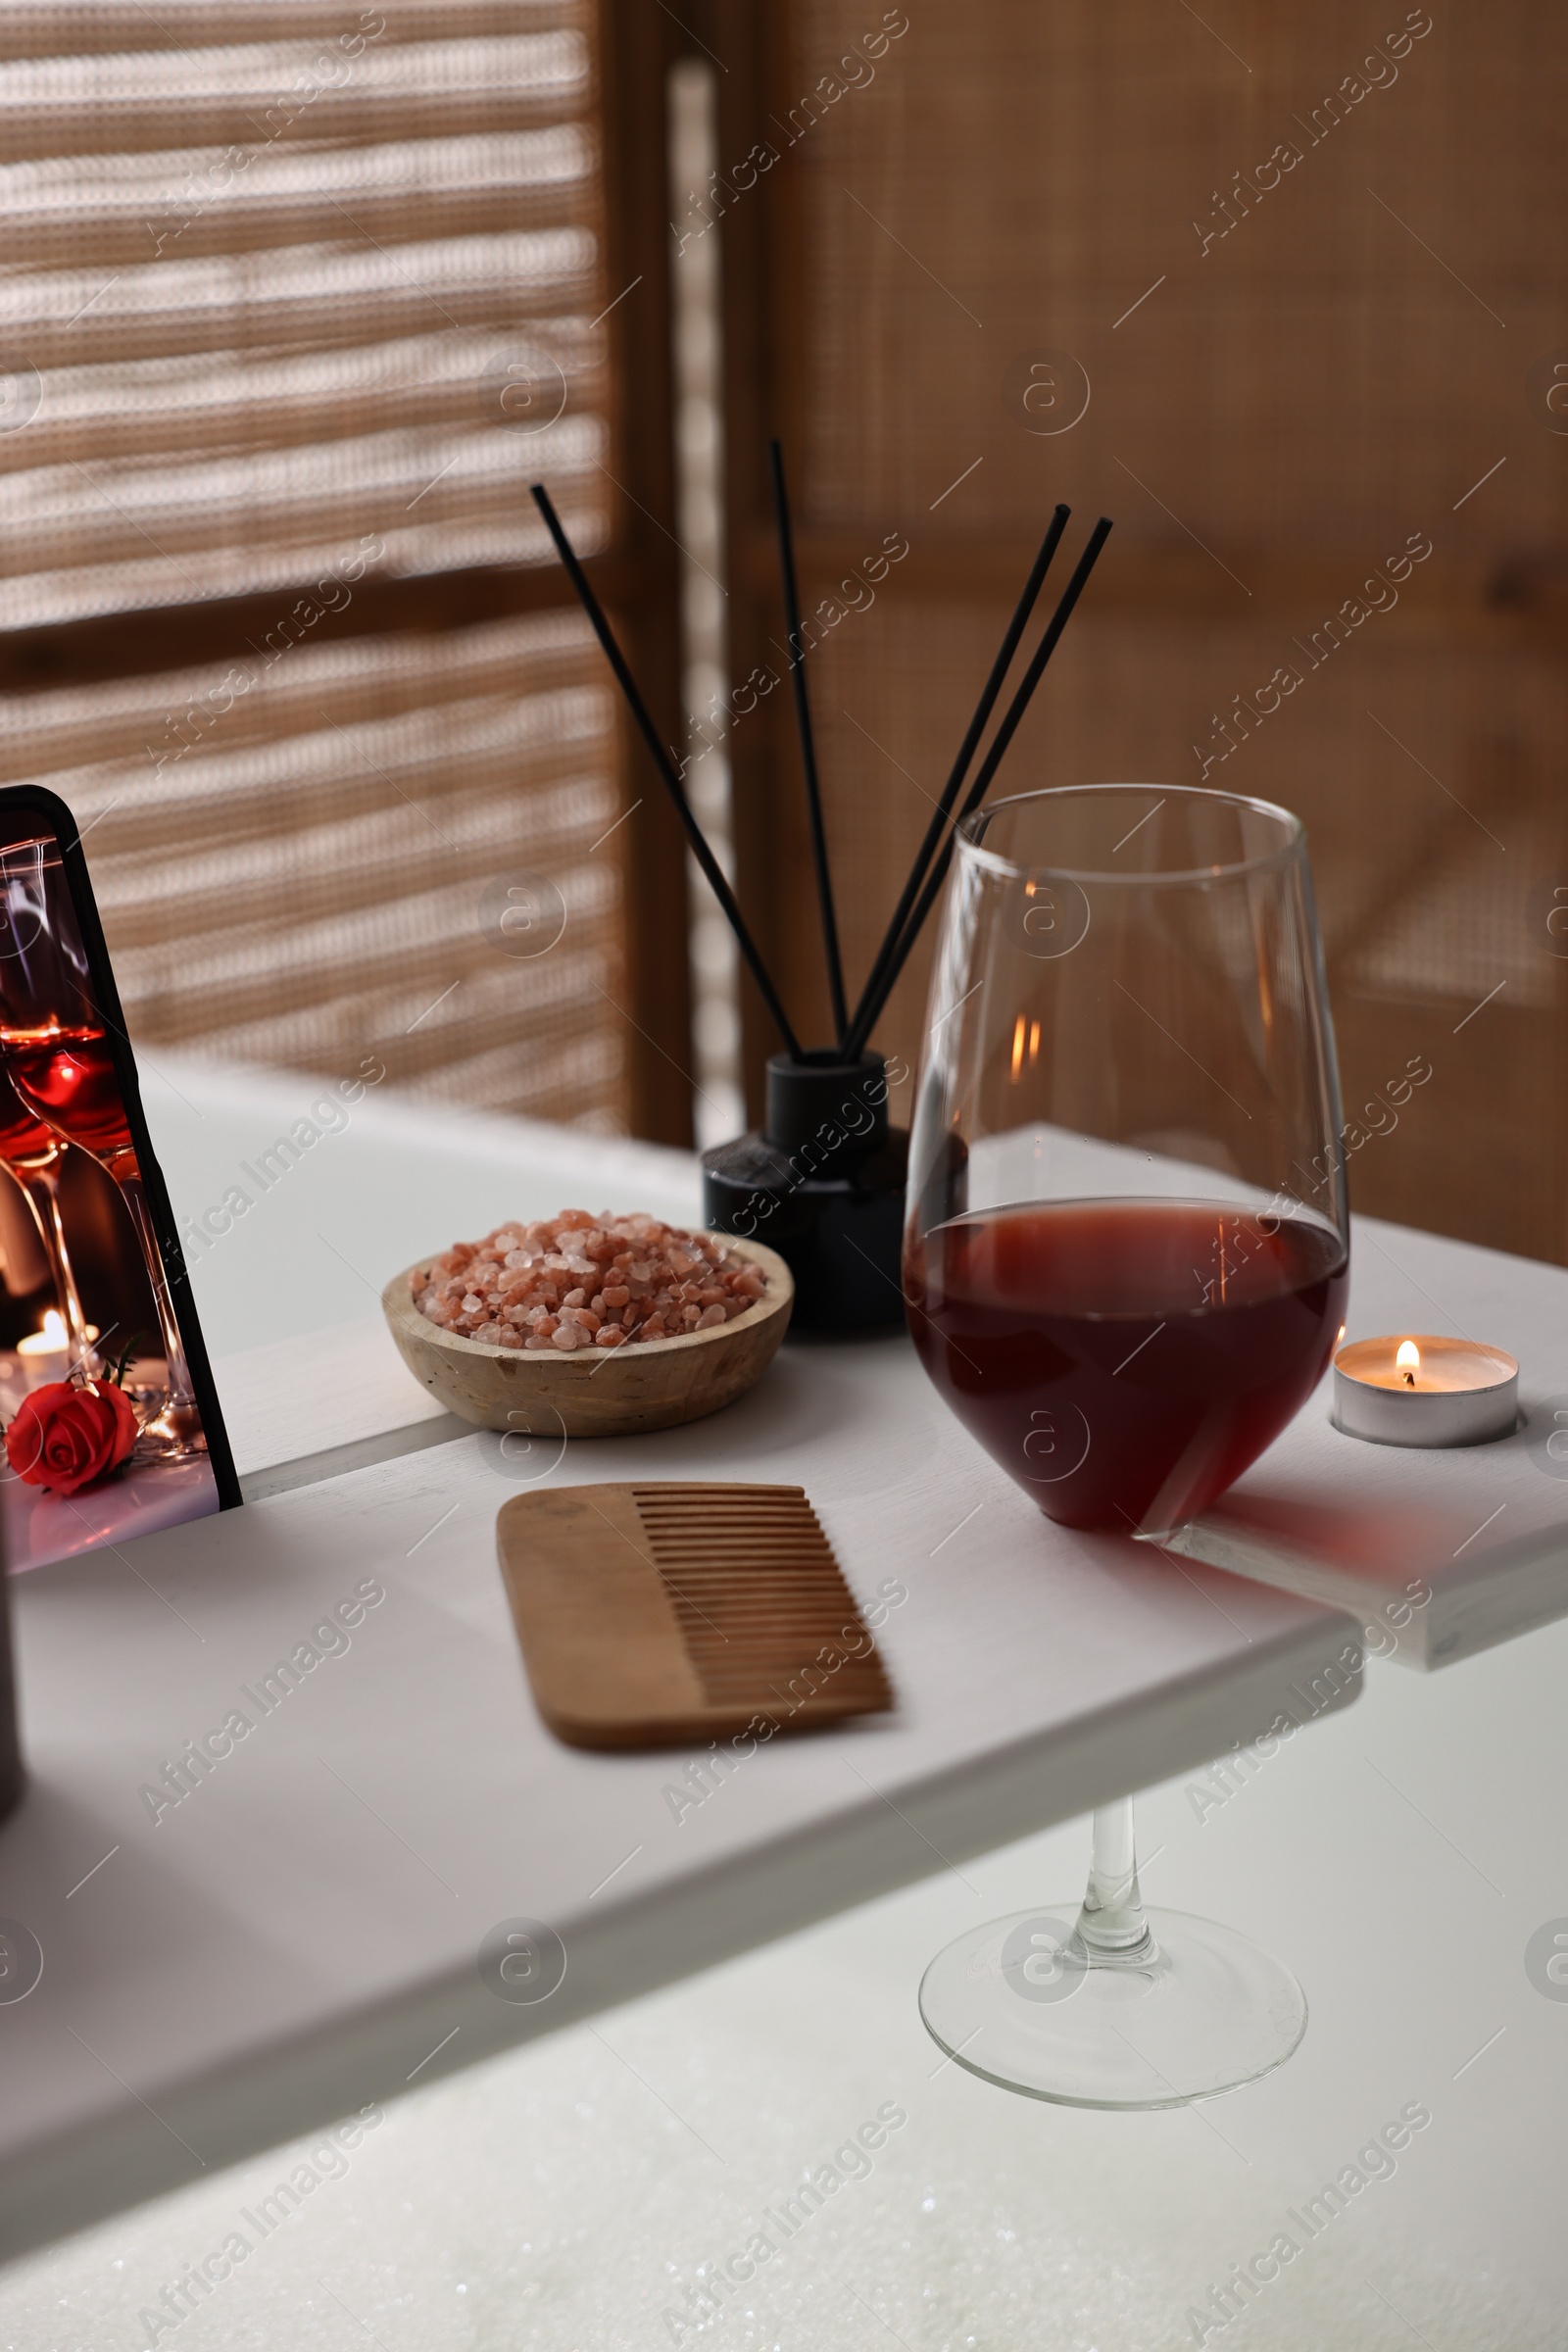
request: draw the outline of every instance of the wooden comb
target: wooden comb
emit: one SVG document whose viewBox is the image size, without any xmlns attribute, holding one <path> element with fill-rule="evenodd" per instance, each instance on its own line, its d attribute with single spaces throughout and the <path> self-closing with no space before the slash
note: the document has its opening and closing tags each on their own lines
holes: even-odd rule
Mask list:
<svg viewBox="0 0 1568 2352">
<path fill-rule="evenodd" d="M 519 1494 L 502 1506 L 496 1526 L 501 1566 L 535 1700 L 550 1730 L 567 1743 L 599 1749 L 666 1745 L 734 1734 L 761 1716 L 782 1731 L 890 1708 L 893 1696 L 871 1636 L 802 1489 L 714 1483 L 594 1484 Z"/>
</svg>

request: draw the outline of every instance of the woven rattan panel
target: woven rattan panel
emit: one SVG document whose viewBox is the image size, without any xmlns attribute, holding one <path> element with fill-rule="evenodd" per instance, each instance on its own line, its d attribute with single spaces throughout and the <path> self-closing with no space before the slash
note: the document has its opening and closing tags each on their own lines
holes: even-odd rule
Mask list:
<svg viewBox="0 0 1568 2352">
<path fill-rule="evenodd" d="M 1357 1206 L 1544 1255 L 1568 1257 L 1564 967 L 1545 922 L 1568 870 L 1562 599 L 1568 364 L 1554 283 L 1566 204 L 1555 105 L 1568 23 L 1533 0 L 1482 12 L 1292 10 L 1242 0 L 1221 11 L 1004 0 L 906 13 L 806 0 L 766 72 L 777 162 L 760 197 L 734 199 L 777 208 L 781 288 L 800 290 L 772 336 L 793 376 L 813 592 L 819 596 L 895 530 L 910 547 L 870 603 L 833 622 L 811 662 L 850 968 L 862 973 L 1052 503 L 1070 500 L 1076 536 L 1101 510 L 1117 518 L 1108 551 L 998 790 L 1101 776 L 1209 783 L 1288 802 L 1310 826 L 1350 1112 L 1418 1056 L 1434 1073 L 1399 1119 L 1351 1157 Z M 787 868 L 801 876 L 797 914 L 778 931 L 796 1003 L 820 986 L 804 829 L 789 815 Z M 927 969 L 922 956 L 883 1022 L 880 1043 L 916 1058 Z M 1260 720 L 1259 693 L 1284 665 L 1299 678 Z M 1407 545 L 1429 548 L 1396 585 L 1375 574 Z M 864 34 L 903 22 L 907 26 L 874 54 Z"/>
<path fill-rule="evenodd" d="M 84 1 L 0 9 L 0 210 L 8 225 L 0 288 L 0 628 L 22 628 L 242 595 L 277 598 L 236 661 L 178 672 L 179 617 L 172 612 L 167 674 L 12 700 L 0 709 L 0 769 L 52 782 L 78 810 L 135 1039 L 334 1072 L 377 1052 L 395 1080 L 455 1101 L 621 1126 L 625 1110 L 617 925 L 621 838 L 589 855 L 619 810 L 613 720 L 578 619 L 553 614 L 418 637 L 349 636 L 362 580 L 548 559 L 525 482 L 545 470 L 581 547 L 604 545 L 610 528 L 604 274 L 592 9 L 558 1 L 394 0 L 363 11 L 274 0 Z M 561 894 L 562 938 L 532 958 L 480 908 L 497 876 Z"/>
</svg>

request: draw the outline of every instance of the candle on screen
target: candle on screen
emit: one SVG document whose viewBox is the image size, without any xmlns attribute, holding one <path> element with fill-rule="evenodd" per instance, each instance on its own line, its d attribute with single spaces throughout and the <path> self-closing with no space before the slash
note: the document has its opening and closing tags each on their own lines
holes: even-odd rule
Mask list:
<svg viewBox="0 0 1568 2352">
<path fill-rule="evenodd" d="M 48 1309 L 40 1331 L 23 1338 L 18 1345 L 18 1352 L 28 1390 L 64 1379 L 71 1366 L 72 1353 L 69 1336 L 62 1317 L 56 1309 Z"/>
</svg>

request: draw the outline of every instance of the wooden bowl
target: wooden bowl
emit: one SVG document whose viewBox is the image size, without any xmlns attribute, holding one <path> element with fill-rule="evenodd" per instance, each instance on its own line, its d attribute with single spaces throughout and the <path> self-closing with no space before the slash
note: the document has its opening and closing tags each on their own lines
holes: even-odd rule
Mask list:
<svg viewBox="0 0 1568 2352">
<path fill-rule="evenodd" d="M 416 1379 L 455 1413 L 480 1427 L 571 1437 L 621 1436 L 666 1428 L 703 1417 L 733 1402 L 756 1383 L 777 1350 L 789 1322 L 795 1283 L 781 1256 L 758 1243 L 725 1235 L 725 1248 L 763 1270 L 767 1289 L 751 1307 L 721 1326 L 607 1350 L 590 1348 L 573 1352 L 511 1349 L 442 1331 L 417 1309 L 412 1280 L 431 1262 L 425 1258 L 389 1281 L 382 1294 L 383 1312 L 401 1355 Z"/>
</svg>

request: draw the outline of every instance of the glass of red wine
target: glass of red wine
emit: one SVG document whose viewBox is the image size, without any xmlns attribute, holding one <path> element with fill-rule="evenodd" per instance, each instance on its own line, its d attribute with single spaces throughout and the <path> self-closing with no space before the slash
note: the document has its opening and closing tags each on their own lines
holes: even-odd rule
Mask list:
<svg viewBox="0 0 1568 2352">
<path fill-rule="evenodd" d="M 905 1272 L 909 1327 L 926 1371 L 961 1423 L 1053 1521 L 1161 1545 L 1213 1502 L 1284 1428 L 1321 1380 L 1342 1325 L 1349 1267 L 1336 1057 L 1304 835 L 1293 814 L 1261 802 L 1173 785 L 1093 785 L 1029 794 L 983 808 L 961 826 L 938 947 L 911 1145 Z M 1050 1907 L 974 1928 L 935 1959 L 920 1989 L 927 2030 L 962 2066 L 1005 2087 L 1063 2103 L 1121 2109 L 1179 2105 L 1252 2082 L 1288 2058 L 1305 2029 L 1305 2001 L 1292 1973 L 1235 1931 L 1141 1903 L 1130 1796 L 1096 1810 L 1090 1885 L 1082 1906 Z"/>
<path fill-rule="evenodd" d="M 9 846 L 0 855 L 0 1057 L 21 1110 L 62 1143 L 74 1144 L 97 1159 L 120 1188 L 137 1237 L 158 1316 L 167 1365 L 167 1395 L 143 1422 L 136 1459 L 179 1461 L 206 1451 L 199 1413 L 146 1198 L 120 1081 L 107 1040 L 105 1014 L 97 1003 L 57 842 L 41 837 Z"/>
<path fill-rule="evenodd" d="M 59 1196 L 61 1167 L 67 1148 L 62 1138 L 23 1103 L 0 1065 L 0 1162 L 10 1171 L 26 1199 L 46 1256 L 68 1341 L 73 1370 L 80 1364 L 91 1379 L 101 1370 L 100 1361 L 89 1340 L 65 1234 Z"/>
</svg>

